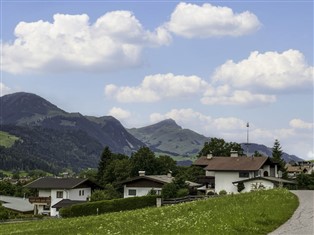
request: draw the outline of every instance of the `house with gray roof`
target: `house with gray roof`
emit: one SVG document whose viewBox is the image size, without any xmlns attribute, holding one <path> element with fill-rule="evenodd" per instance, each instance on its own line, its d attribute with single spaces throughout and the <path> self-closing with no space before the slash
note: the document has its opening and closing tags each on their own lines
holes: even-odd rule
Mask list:
<svg viewBox="0 0 314 235">
<path fill-rule="evenodd" d="M 170 183 L 174 180 L 174 177 L 169 173 L 166 175 L 147 175 L 146 176 L 145 171 L 139 171 L 139 176 L 131 178 L 122 182 L 121 182 L 123 186 L 124 190 L 124 198 L 130 197 L 141 196 L 146 196 L 151 190 L 155 190 L 157 194 L 158 195 L 162 194 L 161 193 L 162 188 L 165 184 Z M 200 184 L 188 181 L 185 182 L 190 186 L 188 187 L 197 187 L 201 186 Z"/>
<path fill-rule="evenodd" d="M 76 178 L 63 178 L 43 177 L 45 178 L 40 178 L 24 186 L 28 188 L 37 189 L 38 193 L 38 197 L 30 197 L 28 201 L 34 205 L 34 214 L 45 214 L 53 216 L 58 216 L 60 208 L 71 205 L 88 201 L 90 197 L 93 190 L 102 188 L 100 186 L 92 182 L 88 179 Z"/>
<path fill-rule="evenodd" d="M 238 193 L 238 189 L 237 186 L 240 182 L 244 184 L 245 188 L 242 192 L 246 192 L 260 188 L 270 189 L 283 184 L 295 183 L 290 181 L 286 181 L 279 178 L 280 174 L 278 171 L 278 165 L 275 163 L 268 157 L 263 156 L 259 157 L 254 157 L 238 156 L 237 152 L 232 152 L 230 157 L 217 157 L 210 154 L 206 156 L 203 156 L 196 160 L 193 164 L 194 165 L 203 167 L 205 171 L 205 177 L 214 178 L 214 185 L 213 190 L 217 193 L 224 189 L 228 193 Z"/>
<path fill-rule="evenodd" d="M 8 196 L 4 196 L 0 195 L 0 201 L 3 207 L 7 208 L 7 209 L 15 211 L 21 213 L 33 213 L 34 209 L 34 205 L 29 202 L 28 198 L 24 198 Z"/>
</svg>

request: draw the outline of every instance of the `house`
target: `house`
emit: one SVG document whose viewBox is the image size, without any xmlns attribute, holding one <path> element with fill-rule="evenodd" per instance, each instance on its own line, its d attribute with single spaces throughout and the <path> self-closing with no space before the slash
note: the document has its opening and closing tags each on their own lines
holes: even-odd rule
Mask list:
<svg viewBox="0 0 314 235">
<path fill-rule="evenodd" d="M 29 197 L 29 202 L 34 205 L 34 214 L 46 214 L 52 216 L 58 216 L 60 208 L 88 201 L 91 195 L 92 191 L 96 189 L 102 188 L 88 179 L 76 178 L 60 178 L 46 177 L 44 178 L 40 178 L 24 186 L 25 187 L 38 190 L 38 197 Z"/>
<path fill-rule="evenodd" d="M 4 208 L 5 207 L 7 209 L 12 210 L 16 212 L 27 214 L 28 213 L 33 213 L 34 209 L 34 205 L 31 204 L 27 198 L 14 197 L 10 196 L 4 196 L 0 195 L 0 202 Z"/>
<path fill-rule="evenodd" d="M 256 184 L 260 185 L 261 184 L 265 186 L 265 188 L 272 188 L 282 183 L 294 183 L 290 181 L 285 181 L 279 180 L 280 172 L 278 172 L 278 167 L 276 163 L 273 163 L 269 157 L 248 157 L 238 156 L 237 152 L 232 152 L 230 157 L 215 157 L 210 154 L 201 157 L 194 162 L 193 165 L 200 166 L 204 168 L 205 172 L 205 176 L 213 181 L 214 177 L 214 181 L 211 185 L 214 191 L 218 194 L 221 190 L 225 190 L 228 193 L 238 193 L 237 186 L 239 182 L 243 182 L 245 186 L 245 190 L 249 191 L 254 188 Z M 209 186 L 208 191 L 211 190 Z"/>
<path fill-rule="evenodd" d="M 146 176 L 145 171 L 139 171 L 139 176 L 123 181 L 122 183 L 124 190 L 124 198 L 131 197 L 140 196 L 144 196 L 148 194 L 151 190 L 155 190 L 158 196 L 159 194 L 160 196 L 163 185 L 170 183 L 174 180 L 174 177 L 169 173 L 166 175 L 147 175 Z M 202 185 L 193 182 L 187 181 L 185 182 L 191 187 L 198 187 Z"/>
<path fill-rule="evenodd" d="M 292 178 L 296 178 L 297 176 L 298 175 L 302 173 L 307 174 L 312 174 L 310 173 L 314 172 L 314 163 L 309 161 L 303 161 L 301 162 L 297 162 L 286 164 L 287 172 L 289 177 Z"/>
</svg>

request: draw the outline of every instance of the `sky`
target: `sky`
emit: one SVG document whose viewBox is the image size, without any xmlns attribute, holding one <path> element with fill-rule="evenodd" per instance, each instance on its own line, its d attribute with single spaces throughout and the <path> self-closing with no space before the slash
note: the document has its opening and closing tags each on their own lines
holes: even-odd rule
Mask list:
<svg viewBox="0 0 314 235">
<path fill-rule="evenodd" d="M 127 128 L 147 126 L 169 118 L 173 119 L 183 128 L 191 129 L 208 137 L 215 137 L 239 143 L 247 142 L 247 125 L 249 121 L 249 142 L 273 146 L 275 139 L 279 140 L 283 151 L 305 159 L 314 159 L 313 134 L 313 1 L 191 1 L 187 2 L 173 1 L 34 1 L 1 0 L 1 96 L 20 91 L 34 93 L 46 99 L 65 111 L 97 116 L 114 116 Z"/>
</svg>

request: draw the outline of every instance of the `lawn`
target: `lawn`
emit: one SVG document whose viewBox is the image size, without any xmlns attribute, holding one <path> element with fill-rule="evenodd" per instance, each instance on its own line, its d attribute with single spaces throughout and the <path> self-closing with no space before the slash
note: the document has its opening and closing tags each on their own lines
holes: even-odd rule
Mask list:
<svg viewBox="0 0 314 235">
<path fill-rule="evenodd" d="M 146 234 L 211 234 L 215 235 L 224 234 L 266 234 L 272 231 L 290 218 L 298 205 L 298 198 L 287 190 L 280 189 L 278 190 L 269 190 L 218 197 L 176 205 L 157 208 L 149 208 L 132 211 L 120 212 L 93 216 L 81 217 L 66 219 L 49 219 L 41 221 L 10 224 L 4 224 L 0 225 L 0 234 L 70 234 Z"/>
<path fill-rule="evenodd" d="M 0 131 L 0 146 L 2 146 L 8 148 L 12 146 L 15 142 L 15 141 L 19 139 L 19 137 L 17 137 L 6 132 Z"/>
</svg>

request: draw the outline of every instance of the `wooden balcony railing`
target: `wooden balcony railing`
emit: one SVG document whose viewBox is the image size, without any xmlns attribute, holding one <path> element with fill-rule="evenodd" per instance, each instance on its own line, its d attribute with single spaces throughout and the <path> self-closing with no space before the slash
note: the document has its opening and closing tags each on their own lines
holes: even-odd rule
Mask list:
<svg viewBox="0 0 314 235">
<path fill-rule="evenodd" d="M 40 203 L 47 204 L 47 205 L 51 203 L 51 197 L 29 197 L 29 202 L 32 203 Z"/>
</svg>

